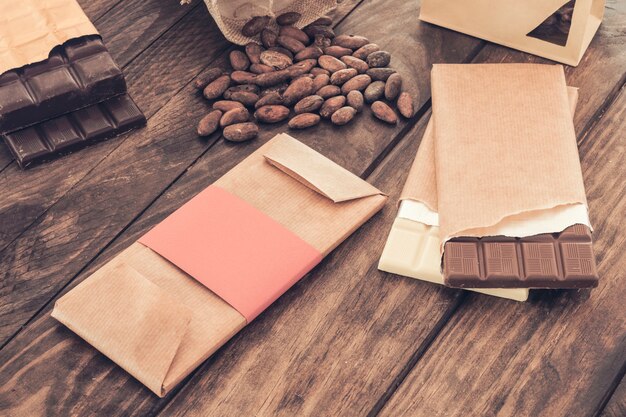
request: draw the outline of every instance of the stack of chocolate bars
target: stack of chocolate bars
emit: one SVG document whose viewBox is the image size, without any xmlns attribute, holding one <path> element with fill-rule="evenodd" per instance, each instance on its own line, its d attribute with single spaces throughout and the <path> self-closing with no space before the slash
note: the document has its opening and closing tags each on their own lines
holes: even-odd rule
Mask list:
<svg viewBox="0 0 626 417">
<path fill-rule="evenodd" d="M 529 289 L 596 287 L 598 278 L 592 247 L 591 228 L 572 118 L 578 96 L 576 88 L 566 87 L 562 66 L 526 64 L 475 64 L 471 65 L 435 65 L 432 74 L 433 113 L 400 199 L 400 207 L 379 263 L 379 269 L 396 274 L 521 301 L 527 300 Z"/>
<path fill-rule="evenodd" d="M 113 60 L 95 29 L 74 0 L 60 0 L 41 2 L 30 0 L 18 8 L 7 2 L 0 6 L 0 14 L 7 17 L 8 24 L 0 28 L 0 38 L 9 41 L 0 48 L 0 56 L 4 58 L 0 66 L 0 133 L 21 169 L 44 162 L 100 141 L 114 137 L 146 123 L 145 117 L 127 93 L 126 83 L 122 71 Z"/>
</svg>

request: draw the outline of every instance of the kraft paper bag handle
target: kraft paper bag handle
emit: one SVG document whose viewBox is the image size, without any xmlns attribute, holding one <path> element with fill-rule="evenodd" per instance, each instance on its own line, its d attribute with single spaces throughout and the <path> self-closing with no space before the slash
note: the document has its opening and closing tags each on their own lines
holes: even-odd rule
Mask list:
<svg viewBox="0 0 626 417">
<path fill-rule="evenodd" d="M 337 203 L 382 194 L 379 190 L 359 177 L 298 141 L 286 135 L 280 135 L 276 140 L 275 145 L 268 150 L 263 155 L 269 163 L 309 188 Z"/>
<path fill-rule="evenodd" d="M 529 33 L 568 1 L 564 0 L 502 0 L 498 1 L 484 0 L 425 0 L 422 5 L 419 18 L 424 21 L 445 27 L 503 45 L 541 56 L 570 65 L 577 65 L 599 26 L 603 17 L 605 0 L 576 0 L 566 45 L 562 46 L 540 39 L 528 36 Z"/>
<path fill-rule="evenodd" d="M 174 299 L 165 291 L 153 283 L 131 267 L 123 263 L 110 267 L 103 267 L 69 293 L 56 302 L 51 316 L 62 323 L 140 381 L 161 398 L 165 393 L 163 383 L 186 332 L 192 317 L 192 311 Z"/>
</svg>

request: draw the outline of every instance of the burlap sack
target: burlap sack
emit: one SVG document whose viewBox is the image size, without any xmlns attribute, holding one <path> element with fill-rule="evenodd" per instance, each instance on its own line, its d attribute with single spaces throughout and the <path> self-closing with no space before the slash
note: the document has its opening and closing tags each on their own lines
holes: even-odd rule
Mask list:
<svg viewBox="0 0 626 417">
<path fill-rule="evenodd" d="M 211 0 L 204 0 L 209 11 L 221 31 L 228 40 L 239 45 L 244 45 L 251 41 L 258 41 L 258 37 L 252 38 L 244 36 L 241 32 L 241 28 L 254 16 L 268 16 L 275 17 L 287 12 L 297 12 L 302 15 L 301 19 L 294 25 L 300 29 L 337 7 L 337 0 Z M 277 31 L 278 27 L 273 19 L 269 27 Z M 181 4 L 188 3 L 192 0 L 181 0 Z"/>
</svg>

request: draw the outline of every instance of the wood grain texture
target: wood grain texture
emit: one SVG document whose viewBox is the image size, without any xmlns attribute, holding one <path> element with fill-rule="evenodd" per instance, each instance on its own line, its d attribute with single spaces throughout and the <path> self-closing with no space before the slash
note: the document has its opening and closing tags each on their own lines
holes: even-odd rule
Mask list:
<svg viewBox="0 0 626 417">
<path fill-rule="evenodd" d="M 626 357 L 626 318 L 622 303 L 626 295 L 626 283 L 623 279 L 626 257 L 622 249 L 626 243 L 626 238 L 621 231 L 623 220 L 626 216 L 626 170 L 626 94 L 622 91 L 600 122 L 584 140 L 580 148 L 581 161 L 594 231 L 594 247 L 601 279 L 598 288 L 592 290 L 535 292 L 528 303 L 511 305 L 501 301 L 473 295 L 469 296 L 423 358 L 419 362 L 383 410 L 382 416 L 410 415 L 421 416 L 462 416 L 471 415 L 494 416 L 590 416 L 598 410 L 606 393 L 621 376 L 620 372 Z"/>
<path fill-rule="evenodd" d="M 600 415 L 600 417 L 622 417 L 626 415 L 626 378 L 624 378 L 610 398 L 604 409 Z"/>
<path fill-rule="evenodd" d="M 151 116 L 207 65 L 207 60 L 217 59 L 226 47 L 226 42 L 215 24 L 211 20 L 205 8 L 197 7 L 171 30 L 164 35 L 129 65 L 125 70 L 128 87 L 132 97 L 137 101 L 147 117 Z M 27 171 L 21 171 L 15 164 L 0 173 L 0 191 L 6 198 L 0 200 L 0 216 L 11 220 L 2 223 L 0 227 L 0 251 L 27 229 L 36 220 L 115 148 L 125 141 L 132 138 L 131 134 L 90 148 Z M 211 37 L 215 42 L 203 47 L 198 41 Z M 163 56 L 172 57 L 168 60 L 163 60 Z M 153 82 L 158 77 L 159 83 Z"/>
</svg>

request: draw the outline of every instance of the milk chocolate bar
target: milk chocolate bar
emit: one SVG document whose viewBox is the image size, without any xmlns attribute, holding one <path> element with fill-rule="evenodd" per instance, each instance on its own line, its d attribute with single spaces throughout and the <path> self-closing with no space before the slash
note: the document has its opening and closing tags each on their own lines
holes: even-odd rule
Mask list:
<svg viewBox="0 0 626 417">
<path fill-rule="evenodd" d="M 99 36 L 91 35 L 74 39 L 54 48 L 46 60 L 6 72 L 0 75 L 0 133 L 12 132 L 50 119 L 72 111 L 92 105 L 113 97 L 126 93 L 126 85 L 122 72 L 113 60 Z"/>
<path fill-rule="evenodd" d="M 111 138 L 138 127 L 145 125 L 146 121 L 145 117 L 129 95 L 124 95 L 114 97 L 100 103 L 74 111 L 64 115 L 15 132 L 3 135 L 5 142 L 21 168 L 26 168 L 38 163 L 47 161 L 85 147 L 96 142 Z"/>
<path fill-rule="evenodd" d="M 463 237 L 452 239 L 445 243 L 443 266 L 445 283 L 451 287 L 498 288 L 579 288 L 597 287 L 598 277 L 592 245 L 591 233 L 589 227 L 578 224 L 567 228 L 560 233 L 547 233 L 523 238 L 499 237 L 467 238 Z"/>
</svg>

